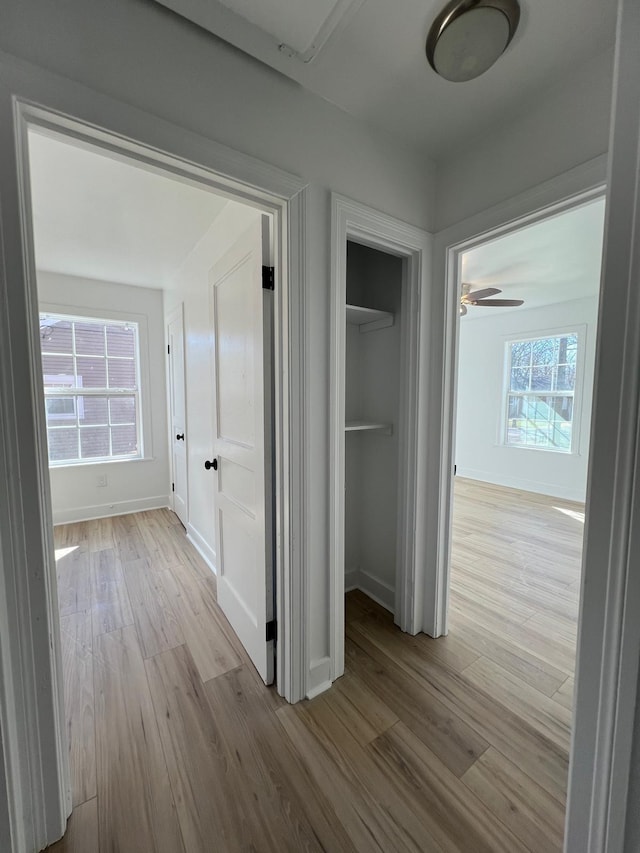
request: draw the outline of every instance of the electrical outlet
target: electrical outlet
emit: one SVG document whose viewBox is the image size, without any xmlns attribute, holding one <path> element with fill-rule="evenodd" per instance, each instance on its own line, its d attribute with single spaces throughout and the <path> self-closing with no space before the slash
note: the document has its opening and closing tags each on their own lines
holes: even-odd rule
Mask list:
<svg viewBox="0 0 640 853">
<path fill-rule="evenodd" d="M 97 475 L 97 479 L 96 477 L 97 483 L 97 487 L 106 487 L 108 483 L 106 474 L 100 474 L 102 475 Z"/>
</svg>

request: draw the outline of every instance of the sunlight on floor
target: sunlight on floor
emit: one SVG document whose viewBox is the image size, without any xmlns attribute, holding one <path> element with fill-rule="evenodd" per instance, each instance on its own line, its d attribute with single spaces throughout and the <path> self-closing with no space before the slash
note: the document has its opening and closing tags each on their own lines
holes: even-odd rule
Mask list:
<svg viewBox="0 0 640 853">
<path fill-rule="evenodd" d="M 560 512 L 581 523 L 584 524 L 585 520 L 585 511 L 576 511 L 560 507 L 555 506 L 553 507 L 556 511 Z"/>
<path fill-rule="evenodd" d="M 56 563 L 61 559 L 67 556 L 74 551 L 78 549 L 79 546 L 70 546 L 72 547 L 60 548 L 55 548 L 55 557 Z"/>
</svg>

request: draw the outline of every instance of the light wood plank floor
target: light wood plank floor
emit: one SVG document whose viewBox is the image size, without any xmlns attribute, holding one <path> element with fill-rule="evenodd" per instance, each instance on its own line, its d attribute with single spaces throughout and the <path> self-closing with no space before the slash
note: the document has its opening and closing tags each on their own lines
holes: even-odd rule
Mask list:
<svg viewBox="0 0 640 853">
<path fill-rule="evenodd" d="M 400 634 L 388 613 L 357 590 L 347 596 L 346 673 L 327 694 L 291 708 L 261 683 L 216 603 L 215 581 L 171 513 L 162 510 L 56 528 L 65 692 L 70 743 L 74 809 L 65 838 L 48 849 L 54 853 L 202 853 L 234 851 L 429 851 L 554 853 L 562 848 L 582 527 L 581 506 L 457 479 L 450 635 L 438 640 Z"/>
</svg>

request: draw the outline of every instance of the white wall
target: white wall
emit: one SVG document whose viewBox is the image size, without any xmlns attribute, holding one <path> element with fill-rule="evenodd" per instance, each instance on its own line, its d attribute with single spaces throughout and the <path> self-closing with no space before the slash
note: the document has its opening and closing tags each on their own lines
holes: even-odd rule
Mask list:
<svg viewBox="0 0 640 853">
<path fill-rule="evenodd" d="M 46 0 L 3 0 L 0 48 L 170 121 L 308 179 L 312 183 L 328 187 L 429 230 L 433 223 L 433 165 L 418 151 L 403 147 L 396 138 L 386 137 L 292 81 L 151 0 L 65 0 L 63 7 Z"/>
<path fill-rule="evenodd" d="M 533 101 L 522 102 L 519 112 L 505 116 L 489 135 L 464 139 L 463 143 L 438 162 L 436 206 L 436 230 L 440 231 L 472 215 L 513 197 L 598 156 L 607 152 L 608 148 L 612 85 L 613 53 L 607 52 L 590 60 L 586 65 L 576 69 L 570 78 L 560 81 Z"/>
<path fill-rule="evenodd" d="M 597 309 L 597 296 L 531 309 L 520 309 L 478 319 L 461 318 L 459 342 L 458 393 L 455 461 L 458 475 L 487 482 L 577 501 L 585 501 L 594 368 Z M 500 433 L 504 407 L 504 383 L 505 341 L 510 336 L 527 336 L 541 332 L 567 329 L 582 325 L 586 327 L 584 342 L 584 373 L 578 377 L 576 393 L 581 399 L 581 414 L 578 422 L 574 422 L 574 439 L 577 443 L 576 452 L 570 454 L 507 446 L 501 443 Z"/>
<path fill-rule="evenodd" d="M 214 475 L 204 468 L 204 461 L 212 458 L 214 434 L 214 384 L 212 343 L 213 339 L 212 310 L 209 274 L 212 267 L 242 232 L 261 215 L 258 211 L 230 201 L 186 258 L 172 279 L 170 287 L 165 294 L 165 319 L 181 301 L 184 306 L 185 343 L 186 401 L 186 440 L 188 483 L 188 534 L 212 567 L 215 568 L 216 550 L 214 504 Z"/>
<path fill-rule="evenodd" d="M 359 482 L 362 463 L 362 436 L 357 433 L 345 432 L 345 583 L 347 590 L 358 587 L 358 579 L 356 575 L 360 567 L 360 542 L 361 536 L 359 523 L 361 490 L 357 486 Z M 347 324 L 346 333 L 345 388 L 345 421 L 359 420 L 363 415 L 362 403 L 362 385 L 360 380 L 362 357 L 360 343 L 360 334 L 358 326 Z"/>
<path fill-rule="evenodd" d="M 305 294 L 306 400 L 307 412 L 326 412 L 328 396 L 329 328 L 330 193 L 331 189 L 427 230 L 433 225 L 434 182 L 432 165 L 424 156 L 374 131 L 342 111 L 153 2 L 133 0 L 67 0 L 61 5 L 45 0 L 7 0 L 3 3 L 0 49 L 106 95 L 297 174 L 309 182 L 306 211 L 308 288 Z M 327 681 L 330 667 L 327 611 L 329 596 L 328 545 L 328 418 L 309 416 L 303 445 L 313 448 L 305 473 L 309 524 L 305 546 L 310 566 L 308 652 L 311 662 L 310 689 Z M 100 105 L 96 104 L 94 122 L 101 124 Z M 47 84 L 56 89 L 55 77 Z"/>
<path fill-rule="evenodd" d="M 169 474 L 165 390 L 166 349 L 164 342 L 163 291 L 38 271 L 37 275 L 40 306 L 45 310 L 100 317 L 119 317 L 140 320 L 141 394 L 144 436 L 144 459 L 103 463 L 93 463 L 49 468 L 54 524 L 166 506 L 168 498 Z M 103 487 L 97 485 L 97 475 L 107 475 L 107 485 Z"/>
</svg>

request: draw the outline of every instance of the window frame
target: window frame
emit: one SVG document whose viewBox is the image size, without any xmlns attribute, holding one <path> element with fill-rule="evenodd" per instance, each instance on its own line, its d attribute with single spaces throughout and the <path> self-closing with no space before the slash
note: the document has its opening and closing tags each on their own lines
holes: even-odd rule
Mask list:
<svg viewBox="0 0 640 853">
<path fill-rule="evenodd" d="M 58 392 L 48 393 L 44 385 L 44 373 L 41 369 L 45 407 L 47 399 L 59 399 L 67 396 L 77 399 L 78 395 L 110 397 L 125 396 L 134 396 L 136 403 L 136 417 L 138 452 L 134 455 L 107 456 L 58 460 L 47 460 L 50 469 L 96 465 L 139 462 L 153 458 L 151 454 L 151 415 L 148 395 L 145 390 L 150 387 L 147 316 L 133 312 L 122 312 L 99 308 L 89 308 L 46 303 L 40 303 L 39 308 L 39 315 L 75 322 L 105 324 L 128 324 L 137 326 L 135 362 L 136 360 L 138 390 L 96 389 L 60 388 Z M 44 427 L 48 429 L 46 411 Z M 46 351 L 41 340 L 41 351 Z"/>
<path fill-rule="evenodd" d="M 532 332 L 514 333 L 504 337 L 503 376 L 503 385 L 498 443 L 504 447 L 517 450 L 552 453 L 567 456 L 579 455 L 582 426 L 582 398 L 587 327 L 583 323 Z M 577 340 L 576 349 L 576 375 L 573 391 L 554 391 L 550 390 L 519 392 L 512 392 L 510 388 L 511 366 L 511 348 L 514 343 L 522 343 L 552 338 L 558 338 L 574 334 Z M 507 439 L 509 404 L 510 395 L 515 394 L 519 396 L 532 396 L 536 397 L 555 396 L 572 396 L 573 402 L 571 441 L 568 450 L 550 446 L 509 443 Z"/>
</svg>

